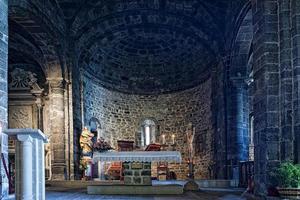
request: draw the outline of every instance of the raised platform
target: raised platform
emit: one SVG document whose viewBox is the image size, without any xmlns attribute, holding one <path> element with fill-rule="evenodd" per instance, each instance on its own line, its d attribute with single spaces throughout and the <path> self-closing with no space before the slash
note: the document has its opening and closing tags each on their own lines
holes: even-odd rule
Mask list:
<svg viewBox="0 0 300 200">
<path fill-rule="evenodd" d="M 198 184 L 200 188 L 234 188 L 238 187 L 238 182 L 233 180 L 196 180 L 196 181 Z"/>
<path fill-rule="evenodd" d="M 99 194 L 104 195 L 178 195 L 183 194 L 183 186 L 181 185 L 164 185 L 144 186 L 139 186 L 119 185 L 91 185 L 87 186 L 87 193 L 93 195 Z"/>
<path fill-rule="evenodd" d="M 71 188 L 75 189 L 76 188 L 81 189 L 85 189 L 88 187 L 86 186 L 95 185 L 121 185 L 125 183 L 115 180 L 117 181 L 105 181 L 97 179 L 96 179 L 92 181 L 84 181 L 80 180 L 72 181 L 46 181 L 46 187 L 51 187 L 60 188 L 58 187 L 67 188 Z M 195 180 L 198 184 L 200 189 L 205 188 L 237 188 L 238 186 L 237 182 L 236 182 L 232 180 Z M 185 180 L 171 180 L 169 181 L 152 181 L 152 185 L 156 186 L 165 185 L 179 185 L 183 186 L 186 182 Z"/>
<path fill-rule="evenodd" d="M 85 189 L 90 185 L 119 185 L 123 184 L 123 182 L 117 181 L 98 181 L 100 180 L 94 181 L 89 181 L 75 180 L 71 181 L 67 180 L 68 181 L 46 181 L 46 187 L 53 188 L 62 188 L 79 189 Z"/>
</svg>

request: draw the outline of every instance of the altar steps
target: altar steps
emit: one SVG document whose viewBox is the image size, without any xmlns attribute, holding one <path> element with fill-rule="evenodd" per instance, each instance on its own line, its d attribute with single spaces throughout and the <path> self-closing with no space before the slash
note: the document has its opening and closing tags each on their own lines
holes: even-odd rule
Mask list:
<svg viewBox="0 0 300 200">
<path fill-rule="evenodd" d="M 183 186 L 181 185 L 160 185 L 148 186 L 144 186 L 136 185 L 138 186 L 130 185 L 91 185 L 87 186 L 87 193 L 93 195 L 178 195 L 183 194 Z"/>
</svg>

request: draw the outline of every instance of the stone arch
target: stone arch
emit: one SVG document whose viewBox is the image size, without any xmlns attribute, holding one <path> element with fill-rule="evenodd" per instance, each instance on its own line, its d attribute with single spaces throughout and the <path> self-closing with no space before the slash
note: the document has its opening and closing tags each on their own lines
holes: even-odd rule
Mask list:
<svg viewBox="0 0 300 200">
<path fill-rule="evenodd" d="M 102 137 L 103 137 L 102 133 L 103 134 L 101 130 L 102 130 L 102 129 L 101 125 L 100 120 L 95 117 L 91 117 L 93 118 L 90 118 L 88 125 L 89 124 L 90 131 L 94 133 L 97 133 L 97 138 Z"/>
<path fill-rule="evenodd" d="M 9 64 L 17 64 L 28 63 L 32 64 L 37 65 L 42 69 L 45 75 L 46 75 L 46 61 L 42 50 L 31 35 L 21 26 L 13 20 L 11 18 L 9 21 L 9 31 L 15 33 L 10 35 L 9 40 L 10 41 L 9 46 Z"/>
<path fill-rule="evenodd" d="M 47 1 L 48 7 L 44 7 L 47 5 L 42 5 L 40 1 L 21 1 L 23 2 L 15 1 L 10 1 L 9 8 L 9 18 L 10 24 L 14 28 L 23 29 L 18 33 L 22 33 L 23 38 L 25 38 L 32 45 L 36 47 L 41 54 L 38 58 L 42 58 L 43 62 L 41 64 L 47 76 L 48 77 L 52 76 L 53 77 L 63 77 L 64 70 L 62 68 L 60 55 L 62 51 L 60 45 L 64 43 L 62 37 L 64 33 L 65 29 L 65 24 L 63 20 L 61 9 L 56 6 L 59 6 L 51 1 Z M 47 12 L 50 10 L 56 10 L 56 12 Z M 58 27 L 57 24 L 62 24 Z M 54 75 L 51 73 L 56 72 Z M 36 27 L 33 29 L 30 27 Z"/>
</svg>

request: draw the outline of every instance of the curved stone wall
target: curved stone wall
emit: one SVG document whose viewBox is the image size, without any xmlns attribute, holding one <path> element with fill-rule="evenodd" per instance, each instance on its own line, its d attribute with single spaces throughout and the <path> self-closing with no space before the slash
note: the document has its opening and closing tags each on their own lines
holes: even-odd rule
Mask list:
<svg viewBox="0 0 300 200">
<path fill-rule="evenodd" d="M 209 79 L 201 85 L 188 90 L 175 93 L 156 95 L 132 95 L 108 90 L 96 84 L 87 77 L 83 77 L 84 91 L 84 112 L 85 124 L 88 124 L 89 120 L 93 117 L 97 118 L 101 124 L 101 134 L 116 147 L 116 141 L 120 139 L 134 140 L 140 129 L 141 122 L 147 118 L 155 119 L 159 125 L 160 135 L 165 134 L 167 142 L 171 142 L 171 136 L 175 134 L 176 145 L 175 149 L 181 151 L 184 162 L 180 165 L 170 165 L 171 171 L 174 171 L 179 179 L 185 179 L 188 172 L 186 161 L 187 157 L 187 146 L 185 137 L 187 126 L 191 122 L 195 125 L 196 161 L 196 178 L 210 178 L 209 171 L 213 156 L 213 136 L 211 102 L 211 79 Z M 160 137 L 158 133 L 157 139 Z"/>
</svg>

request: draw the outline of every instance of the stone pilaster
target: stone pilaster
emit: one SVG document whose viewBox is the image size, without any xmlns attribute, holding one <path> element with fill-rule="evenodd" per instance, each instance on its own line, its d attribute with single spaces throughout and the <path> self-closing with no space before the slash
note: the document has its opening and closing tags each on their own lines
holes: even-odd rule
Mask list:
<svg viewBox="0 0 300 200">
<path fill-rule="evenodd" d="M 281 160 L 293 160 L 294 155 L 293 148 L 293 116 L 292 114 L 293 110 L 292 101 L 293 79 L 292 75 L 291 44 L 291 33 L 290 10 L 290 6 L 291 0 L 278 0 L 279 6 L 278 14 L 279 18 L 279 54 L 280 86 L 280 130 L 281 134 L 280 139 L 280 151 Z"/>
<path fill-rule="evenodd" d="M 8 144 L 8 140 L 6 135 L 1 131 L 7 127 L 7 108 L 8 110 L 7 101 L 7 75 L 8 69 L 7 71 L 8 49 L 8 14 L 7 16 L 8 10 L 8 1 L 4 0 L 0 0 L 0 14 L 1 12 L 0 19 L 0 153 L 2 153 L 6 162 L 6 166 L 8 163 Z M 2 161 L 0 163 L 0 174 L 1 172 L 0 180 L 1 184 L 0 185 L 0 196 L 5 198 L 8 194 L 8 181 Z"/>
<path fill-rule="evenodd" d="M 268 187 L 271 185 L 269 173 L 280 161 L 280 145 L 279 138 L 280 134 L 279 121 L 279 91 L 278 40 L 278 4 L 277 0 L 252 0 L 254 36 L 253 43 L 253 60 L 254 88 L 253 102 L 254 124 L 255 164 L 254 168 L 255 176 L 256 194 L 262 195 L 266 195 Z"/>
<path fill-rule="evenodd" d="M 293 129 L 295 140 L 295 161 L 300 164 L 300 1 L 298 0 L 291 0 L 291 5 L 292 33 L 292 52 L 293 80 L 293 117 L 294 115 L 293 124 Z"/>
<path fill-rule="evenodd" d="M 65 92 L 63 79 L 48 79 L 50 91 L 49 98 L 50 96 L 50 120 L 51 132 L 50 141 L 52 153 L 52 162 L 51 166 L 52 172 L 52 180 L 64 180 L 66 176 L 66 170 L 65 139 L 65 123 L 64 94 Z"/>
</svg>

